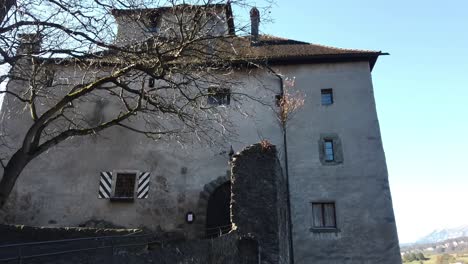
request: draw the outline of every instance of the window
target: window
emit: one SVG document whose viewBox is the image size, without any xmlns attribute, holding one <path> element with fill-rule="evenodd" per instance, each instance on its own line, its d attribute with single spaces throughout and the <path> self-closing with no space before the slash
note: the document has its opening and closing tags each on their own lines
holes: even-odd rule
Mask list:
<svg viewBox="0 0 468 264">
<path fill-rule="evenodd" d="M 133 170 L 129 170 L 125 171 L 119 171 L 115 172 L 107 171 L 100 172 L 100 178 L 98 192 L 98 199 L 109 199 L 112 201 L 116 201 L 131 202 L 135 199 L 147 199 L 149 195 L 150 183 L 150 172 L 141 172 Z"/>
<path fill-rule="evenodd" d="M 334 155 L 333 140 L 329 139 L 325 139 L 324 142 L 324 153 L 325 161 L 330 162 L 330 161 L 334 161 Z"/>
<path fill-rule="evenodd" d="M 46 70 L 45 73 L 45 83 L 46 87 L 52 87 L 54 82 L 54 75 L 55 75 L 54 71 L 50 70 Z"/>
<path fill-rule="evenodd" d="M 148 84 L 150 88 L 153 88 L 155 85 L 155 79 L 154 78 L 150 78 L 149 80 L 149 84 Z"/>
<path fill-rule="evenodd" d="M 134 199 L 135 191 L 135 187 L 136 177 L 137 173 L 133 172 L 120 172 L 116 173 L 116 179 L 113 198 L 120 200 L 132 200 Z"/>
<path fill-rule="evenodd" d="M 227 88 L 211 87 L 209 88 L 208 89 L 208 94 L 207 103 L 211 105 L 229 105 L 230 103 L 230 89 Z"/>
<path fill-rule="evenodd" d="M 147 30 L 150 32 L 158 33 L 157 32 L 159 31 L 159 27 L 160 17 L 159 15 L 150 15 L 148 18 Z"/>
<path fill-rule="evenodd" d="M 319 150 L 319 158 L 321 163 L 328 166 L 337 165 L 343 163 L 343 153 L 342 144 L 337 134 L 333 133 L 328 133 L 326 134 L 321 134 L 318 142 Z"/>
<path fill-rule="evenodd" d="M 321 92 L 321 104 L 324 105 L 329 105 L 333 104 L 333 93 L 332 89 L 322 89 Z"/>
<path fill-rule="evenodd" d="M 312 228 L 320 229 L 321 228 L 336 229 L 337 227 L 336 222 L 336 218 L 335 203 L 333 202 L 313 202 L 312 205 L 312 211 L 313 223 Z"/>
</svg>

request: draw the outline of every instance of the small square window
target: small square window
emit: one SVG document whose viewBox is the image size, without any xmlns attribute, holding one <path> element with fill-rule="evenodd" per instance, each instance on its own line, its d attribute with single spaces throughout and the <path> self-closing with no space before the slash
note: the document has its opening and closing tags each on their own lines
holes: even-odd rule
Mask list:
<svg viewBox="0 0 468 264">
<path fill-rule="evenodd" d="M 127 172 L 119 172 L 117 173 L 116 174 L 116 178 L 113 198 L 119 200 L 133 200 L 135 195 L 135 189 L 136 179 L 137 173 Z"/>
<path fill-rule="evenodd" d="M 333 104 L 333 93 L 332 89 L 322 89 L 321 92 L 321 104 L 324 105 L 329 105 Z"/>
<path fill-rule="evenodd" d="M 207 103 L 210 105 L 229 105 L 230 103 L 230 89 L 228 88 L 211 87 L 209 88 L 208 89 L 208 94 Z"/>
<path fill-rule="evenodd" d="M 333 202 L 313 202 L 312 204 L 312 208 L 313 224 L 312 228 L 326 228 L 331 229 L 329 228 L 335 229 L 337 228 L 336 219 L 335 203 Z"/>
<path fill-rule="evenodd" d="M 325 161 L 330 162 L 335 160 L 334 153 L 333 140 L 329 139 L 325 139 L 324 142 L 324 155 Z"/>
<path fill-rule="evenodd" d="M 156 14 L 155 14 L 148 16 L 147 28 L 148 32 L 158 33 L 159 29 L 160 20 L 160 16 Z"/>
</svg>

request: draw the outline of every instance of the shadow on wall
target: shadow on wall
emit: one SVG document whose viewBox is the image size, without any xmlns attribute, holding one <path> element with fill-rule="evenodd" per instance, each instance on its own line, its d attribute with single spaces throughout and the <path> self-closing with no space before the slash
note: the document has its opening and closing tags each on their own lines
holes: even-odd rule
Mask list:
<svg viewBox="0 0 468 264">
<path fill-rule="evenodd" d="M 114 243 L 120 238 L 106 240 L 108 244 L 89 248 L 91 243 L 85 242 L 78 248 L 59 247 L 62 253 L 37 257 L 31 255 L 28 259 L 35 259 L 34 263 L 110 263 L 161 263 L 228 264 L 289 263 L 289 246 L 287 237 L 289 230 L 287 230 L 286 199 L 284 179 L 275 147 L 270 145 L 266 147 L 260 144 L 256 144 L 248 147 L 233 157 L 231 168 L 231 181 L 222 183 L 218 188 L 214 188 L 210 199 L 208 199 L 207 227 L 216 226 L 227 223 L 233 229 L 228 233 L 218 233 L 209 239 L 186 241 L 166 241 L 154 238 L 150 242 L 146 241 L 131 245 L 122 245 Z M 66 232 L 60 228 L 40 229 L 32 229 L 26 228 L 27 232 L 17 230 L 18 238 L 22 238 L 20 233 L 50 237 L 47 233 Z M 124 230 L 119 237 L 123 237 L 138 231 Z M 79 229 L 67 229 L 70 233 L 96 229 Z M 49 248 L 47 252 L 53 252 L 54 248 Z M 10 253 L 20 251 L 8 249 Z M 222 209 L 215 213 L 218 208 Z"/>
</svg>

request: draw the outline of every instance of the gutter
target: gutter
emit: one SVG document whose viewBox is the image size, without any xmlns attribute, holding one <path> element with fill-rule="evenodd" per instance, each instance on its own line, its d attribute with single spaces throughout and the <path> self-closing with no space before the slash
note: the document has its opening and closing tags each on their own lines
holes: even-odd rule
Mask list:
<svg viewBox="0 0 468 264">
<path fill-rule="evenodd" d="M 289 231 L 288 235 L 290 256 L 290 264 L 294 264 L 294 254 L 293 239 L 292 235 L 293 229 L 291 211 L 290 193 L 289 174 L 288 162 L 287 139 L 287 134 L 286 125 L 281 124 L 281 127 L 283 135 L 284 157 L 285 170 L 286 182 L 287 202 L 288 212 L 288 223 Z M 266 66 L 268 70 L 272 73 L 278 78 L 280 82 L 280 86 L 281 96 L 285 95 L 284 94 L 284 84 L 283 77 L 268 66 Z"/>
</svg>

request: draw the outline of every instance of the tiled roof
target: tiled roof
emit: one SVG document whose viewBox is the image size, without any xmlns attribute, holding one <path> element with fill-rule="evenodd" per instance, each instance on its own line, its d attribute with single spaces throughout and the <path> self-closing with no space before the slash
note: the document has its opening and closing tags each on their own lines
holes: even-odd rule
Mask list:
<svg viewBox="0 0 468 264">
<path fill-rule="evenodd" d="M 236 45 L 232 45 L 235 49 L 237 45 L 238 49 L 237 53 L 241 59 L 246 59 L 265 60 L 271 62 L 279 62 L 288 63 L 295 62 L 334 61 L 344 61 L 348 60 L 352 61 L 363 60 L 369 60 L 371 69 L 379 55 L 388 55 L 387 53 L 383 53 L 380 51 L 338 48 L 334 47 L 308 43 L 294 40 L 267 35 L 261 35 L 257 41 L 251 42 L 251 37 L 239 37 L 240 42 Z"/>
<path fill-rule="evenodd" d="M 217 39 L 214 43 L 208 44 L 198 43 L 202 49 L 208 49 L 208 45 L 214 45 L 215 54 L 216 58 L 242 64 L 254 62 L 256 63 L 283 64 L 287 65 L 305 63 L 330 63 L 337 62 L 368 61 L 371 71 L 379 55 L 389 55 L 378 51 L 340 48 L 308 43 L 294 40 L 267 35 L 261 35 L 256 41 L 252 41 L 251 36 L 229 36 Z M 104 51 L 90 55 L 89 59 L 111 64 L 132 61 L 140 58 L 141 54 L 133 56 L 132 53 L 121 53 L 118 51 L 115 50 L 111 51 Z M 143 47 L 151 46 L 159 41 L 168 41 L 161 37 L 152 37 L 142 42 L 128 46 L 130 50 L 139 50 Z M 185 63 L 189 61 L 193 63 L 204 63 L 211 60 L 209 56 L 205 58 L 196 55 L 192 56 L 188 55 L 181 60 Z M 66 59 L 60 62 L 66 62 Z"/>
</svg>

